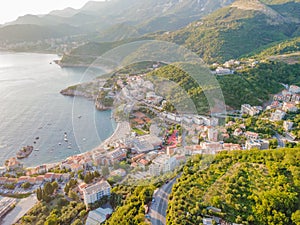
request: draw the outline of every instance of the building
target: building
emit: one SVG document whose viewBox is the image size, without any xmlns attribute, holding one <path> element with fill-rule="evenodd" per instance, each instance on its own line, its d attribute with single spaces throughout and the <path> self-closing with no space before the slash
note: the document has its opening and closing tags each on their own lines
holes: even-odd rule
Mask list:
<svg viewBox="0 0 300 225">
<path fill-rule="evenodd" d="M 135 138 L 133 141 L 134 148 L 140 153 L 145 152 L 152 150 L 157 149 L 162 145 L 162 139 L 154 135 L 149 134 L 151 135 L 146 135 Z"/>
<path fill-rule="evenodd" d="M 12 158 L 11 158 L 5 162 L 6 169 L 9 171 L 20 169 L 24 168 L 23 167 L 23 164 L 20 162 L 14 157 Z"/>
<path fill-rule="evenodd" d="M 295 94 L 300 93 L 300 87 L 295 85 L 291 85 L 289 88 L 289 92 L 294 93 Z"/>
<path fill-rule="evenodd" d="M 297 112 L 298 110 L 298 109 L 295 103 L 290 103 L 284 102 L 282 108 L 285 112 Z"/>
<path fill-rule="evenodd" d="M 103 180 L 101 181 L 96 183 L 88 186 L 83 189 L 83 194 L 85 206 L 86 204 L 87 208 L 89 204 L 94 203 L 99 200 L 103 197 L 106 196 L 110 196 L 111 187 L 109 183 L 107 181 Z"/>
<path fill-rule="evenodd" d="M 127 153 L 127 149 L 117 149 L 113 151 L 108 153 L 108 157 L 112 162 L 116 162 L 120 161 L 124 159 L 126 159 Z"/>
<path fill-rule="evenodd" d="M 269 149 L 269 141 L 267 140 L 247 140 L 245 146 L 245 147 L 247 150 L 256 149 L 264 150 L 265 149 Z"/>
<path fill-rule="evenodd" d="M 290 131 L 292 128 L 294 124 L 293 122 L 288 121 L 284 121 L 283 126 L 285 131 Z"/>
<path fill-rule="evenodd" d="M 254 139 L 254 140 L 258 139 L 259 135 L 258 133 L 248 131 L 246 132 L 245 133 L 245 137 L 248 139 Z"/>
<path fill-rule="evenodd" d="M 218 140 L 218 130 L 212 127 L 208 127 L 208 140 L 213 142 L 217 142 Z"/>
<path fill-rule="evenodd" d="M 175 169 L 178 164 L 178 163 L 175 156 L 171 157 L 167 155 L 163 154 L 154 159 L 149 167 L 149 171 L 152 176 L 157 176 L 163 173 L 166 173 Z"/>
<path fill-rule="evenodd" d="M 262 107 L 260 106 L 252 106 L 248 104 L 243 104 L 241 107 L 241 112 L 242 114 L 246 114 L 252 116 L 259 114 L 262 110 Z"/>
<path fill-rule="evenodd" d="M 278 109 L 273 113 L 272 112 L 271 116 L 270 120 L 273 121 L 279 121 L 283 119 L 285 117 L 286 113 L 283 111 Z"/>
<path fill-rule="evenodd" d="M 109 217 L 112 213 L 114 211 L 110 208 L 99 208 L 95 210 L 89 212 L 88 217 L 85 224 L 88 225 L 100 225 L 100 224 L 105 222 Z"/>
</svg>

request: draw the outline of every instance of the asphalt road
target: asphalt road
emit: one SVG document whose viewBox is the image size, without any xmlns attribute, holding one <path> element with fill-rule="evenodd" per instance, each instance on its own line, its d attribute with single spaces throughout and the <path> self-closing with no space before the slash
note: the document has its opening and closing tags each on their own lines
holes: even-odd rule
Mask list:
<svg viewBox="0 0 300 225">
<path fill-rule="evenodd" d="M 36 204 L 37 200 L 35 194 L 33 194 L 27 198 L 23 199 L 18 203 L 17 203 L 16 207 L 9 212 L 4 218 L 2 222 L 1 220 L 0 223 L 2 225 L 10 225 L 15 223 L 29 210 Z"/>
<path fill-rule="evenodd" d="M 173 186 L 176 181 L 177 177 L 173 179 L 166 184 L 165 184 L 154 194 L 153 198 L 155 198 L 155 202 L 151 205 L 150 213 L 149 214 L 151 218 L 151 221 L 152 225 L 165 225 L 166 223 L 166 213 L 168 205 L 168 198 Z"/>
</svg>

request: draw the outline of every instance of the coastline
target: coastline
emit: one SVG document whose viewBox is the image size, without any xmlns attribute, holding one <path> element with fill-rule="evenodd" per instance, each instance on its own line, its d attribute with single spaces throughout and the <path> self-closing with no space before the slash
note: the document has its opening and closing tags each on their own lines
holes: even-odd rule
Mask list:
<svg viewBox="0 0 300 225">
<path fill-rule="evenodd" d="M 116 122 L 117 124 L 116 128 L 112 135 L 106 139 L 96 147 L 92 149 L 85 152 L 73 155 L 61 160 L 57 162 L 51 163 L 46 163 L 41 165 L 45 165 L 47 169 L 49 169 L 57 166 L 67 159 L 68 158 L 74 156 L 82 156 L 86 154 L 92 154 L 100 151 L 101 152 L 106 152 L 105 148 L 108 144 L 117 140 L 119 140 L 126 137 L 129 133 L 130 135 L 130 127 L 129 122 L 125 121 L 121 122 Z M 32 169 L 38 167 L 36 166 L 34 167 L 28 167 L 25 169 Z"/>
</svg>

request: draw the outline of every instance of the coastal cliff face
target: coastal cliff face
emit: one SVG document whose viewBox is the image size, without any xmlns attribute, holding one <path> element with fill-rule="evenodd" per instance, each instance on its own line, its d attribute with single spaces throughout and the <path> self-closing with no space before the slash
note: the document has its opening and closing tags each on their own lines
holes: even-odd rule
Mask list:
<svg viewBox="0 0 300 225">
<path fill-rule="evenodd" d="M 60 92 L 62 95 L 74 97 L 77 96 L 87 98 L 89 99 L 96 100 L 97 96 L 93 95 L 90 93 L 83 91 L 82 91 L 75 89 L 67 88 L 65 89 Z"/>
<path fill-rule="evenodd" d="M 111 110 L 112 108 L 113 102 L 113 98 L 111 97 L 107 97 L 107 92 L 103 91 L 103 85 L 105 84 L 105 80 L 97 79 L 93 80 L 93 81 L 72 86 L 69 87 L 60 91 L 61 95 L 67 96 L 76 97 L 74 96 L 86 98 L 95 102 L 95 106 L 97 110 L 102 111 Z"/>
</svg>

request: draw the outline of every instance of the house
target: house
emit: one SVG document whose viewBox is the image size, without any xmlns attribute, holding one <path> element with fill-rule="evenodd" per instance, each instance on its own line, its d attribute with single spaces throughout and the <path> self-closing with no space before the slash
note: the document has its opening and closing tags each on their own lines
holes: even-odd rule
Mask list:
<svg viewBox="0 0 300 225">
<path fill-rule="evenodd" d="M 18 178 L 18 183 L 20 184 L 28 182 L 28 181 L 30 177 L 28 176 L 22 176 Z"/>
<path fill-rule="evenodd" d="M 80 170 L 83 170 L 83 165 L 82 165 L 78 163 L 72 163 L 70 167 L 71 171 L 72 171 L 76 173 Z"/>
<path fill-rule="evenodd" d="M 61 180 L 62 174 L 55 173 L 53 176 L 53 180 L 57 181 L 55 182 L 60 182 Z"/>
<path fill-rule="evenodd" d="M 137 161 L 137 163 L 139 166 L 140 167 L 145 170 L 147 165 L 149 164 L 149 161 L 145 159 L 139 159 L 141 160 Z"/>
<path fill-rule="evenodd" d="M 18 179 L 16 178 L 8 178 L 6 181 L 6 183 L 10 184 L 14 184 L 17 183 Z"/>
<path fill-rule="evenodd" d="M 241 128 L 237 128 L 237 130 L 236 128 L 233 134 L 235 136 L 240 136 L 244 133 L 243 132 Z"/>
<path fill-rule="evenodd" d="M 29 183 L 33 185 L 36 184 L 36 177 L 30 177 L 28 180 Z"/>
<path fill-rule="evenodd" d="M 23 164 L 20 162 L 14 157 L 12 158 L 11 158 L 5 162 L 6 169 L 9 171 L 20 169 L 24 168 L 23 167 Z"/>
<path fill-rule="evenodd" d="M 36 184 L 42 184 L 44 181 L 44 175 L 40 175 L 36 177 Z"/>
<path fill-rule="evenodd" d="M 286 112 L 297 112 L 298 110 L 298 109 L 295 103 L 290 103 L 284 102 L 283 105 L 282 110 L 284 110 Z"/>
<path fill-rule="evenodd" d="M 211 141 L 215 142 L 218 141 L 218 130 L 210 126 L 209 125 L 207 132 L 208 130 L 208 140 Z"/>
<path fill-rule="evenodd" d="M 286 113 L 283 111 L 278 109 L 273 113 L 272 112 L 271 116 L 270 120 L 273 121 L 279 121 L 283 119 L 285 117 Z"/>
<path fill-rule="evenodd" d="M 297 94 L 298 93 L 300 93 L 300 87 L 295 85 L 291 85 L 289 88 L 289 92 Z"/>
<path fill-rule="evenodd" d="M 83 189 L 83 194 L 85 206 L 86 204 L 87 208 L 89 204 L 94 203 L 99 200 L 103 197 L 106 196 L 110 196 L 111 187 L 110 185 L 107 181 L 103 180 L 100 181 L 94 184 L 88 186 Z"/>
<path fill-rule="evenodd" d="M 255 139 L 253 140 L 258 139 L 259 135 L 258 133 L 248 131 L 246 132 L 245 133 L 245 137 L 248 139 Z"/>
<path fill-rule="evenodd" d="M 44 176 L 44 180 L 47 182 L 52 182 L 53 181 L 54 173 L 50 172 L 48 174 L 47 172 Z"/>
<path fill-rule="evenodd" d="M 6 183 L 8 178 L 6 177 L 0 177 L 0 184 L 5 184 Z"/>
<path fill-rule="evenodd" d="M 223 150 L 228 150 L 226 151 L 235 150 L 241 150 L 242 149 L 240 145 L 238 144 L 228 143 L 224 143 L 223 146 Z"/>
<path fill-rule="evenodd" d="M 66 173 L 62 174 L 61 180 L 64 182 L 68 182 L 70 179 L 70 174 L 69 173 Z"/>
<path fill-rule="evenodd" d="M 123 169 L 118 169 L 113 171 L 109 174 L 112 176 L 119 176 L 123 177 L 126 176 L 126 171 Z"/>
</svg>

